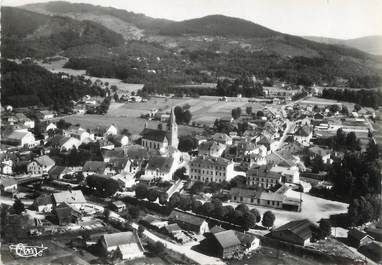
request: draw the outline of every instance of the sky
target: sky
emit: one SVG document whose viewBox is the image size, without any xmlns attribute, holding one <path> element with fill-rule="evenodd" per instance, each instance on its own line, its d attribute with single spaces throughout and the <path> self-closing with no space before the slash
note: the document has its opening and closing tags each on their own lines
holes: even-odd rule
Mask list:
<svg viewBox="0 0 382 265">
<path fill-rule="evenodd" d="M 179 21 L 214 14 L 221 14 L 246 19 L 277 31 L 294 35 L 305 36 L 317 36 L 346 39 L 356 38 L 371 35 L 382 35 L 382 0 L 72 0 L 68 2 L 83 3 L 113 7 L 144 14 L 157 18 L 164 18 Z M 2 5 L 15 6 L 38 2 L 48 2 L 44 0 L 2 0 Z"/>
</svg>

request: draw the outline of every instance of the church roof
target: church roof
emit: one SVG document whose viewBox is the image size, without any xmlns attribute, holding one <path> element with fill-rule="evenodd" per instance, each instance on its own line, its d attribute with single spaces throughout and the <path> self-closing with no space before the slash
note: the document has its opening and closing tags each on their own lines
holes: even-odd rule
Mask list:
<svg viewBox="0 0 382 265">
<path fill-rule="evenodd" d="M 162 130 L 153 129 L 145 128 L 141 133 L 143 139 L 150 140 L 150 141 L 163 142 L 167 136 L 167 132 Z"/>
</svg>

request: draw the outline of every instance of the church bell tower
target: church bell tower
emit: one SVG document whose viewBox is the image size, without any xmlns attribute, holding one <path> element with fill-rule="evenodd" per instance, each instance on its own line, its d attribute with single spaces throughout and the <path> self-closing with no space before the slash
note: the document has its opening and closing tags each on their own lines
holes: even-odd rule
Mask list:
<svg viewBox="0 0 382 265">
<path fill-rule="evenodd" d="M 170 120 L 169 135 L 169 145 L 175 148 L 178 148 L 179 139 L 178 138 L 178 127 L 176 123 L 176 119 L 175 117 L 174 110 L 175 109 L 171 108 Z"/>
</svg>

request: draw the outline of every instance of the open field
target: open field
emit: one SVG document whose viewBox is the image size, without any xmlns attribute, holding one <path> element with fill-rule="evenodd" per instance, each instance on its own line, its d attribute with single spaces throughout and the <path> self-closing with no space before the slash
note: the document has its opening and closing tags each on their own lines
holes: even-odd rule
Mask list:
<svg viewBox="0 0 382 265">
<path fill-rule="evenodd" d="M 255 208 L 259 211 L 262 216 L 265 211 L 271 210 L 275 215 L 275 226 L 278 227 L 288 222 L 293 220 L 304 219 L 308 219 L 313 222 L 317 222 L 322 218 L 327 218 L 331 215 L 347 212 L 348 204 L 335 201 L 332 201 L 312 196 L 308 194 L 302 193 L 302 212 L 295 212 L 259 206 L 251 205 L 247 204 L 249 208 Z M 234 207 L 238 205 L 238 203 L 227 203 L 230 205 L 234 206 Z"/>
<path fill-rule="evenodd" d="M 317 97 L 306 97 L 305 99 L 300 101 L 299 104 L 306 105 L 316 105 L 321 106 L 328 105 L 339 104 L 347 106 L 348 110 L 351 111 L 354 109 L 354 103 L 343 101 L 338 101 L 330 99 L 326 99 Z"/>
<path fill-rule="evenodd" d="M 145 119 L 134 117 L 118 117 L 107 115 L 69 115 L 71 116 L 59 117 L 52 119 L 56 121 L 63 119 L 68 122 L 72 123 L 73 125 L 80 124 L 84 128 L 94 128 L 106 126 L 110 126 L 112 124 L 116 124 L 117 128 L 121 130 L 125 128 L 129 130 L 130 133 L 135 134 L 139 134 L 143 129 L 145 125 Z M 179 135 L 190 135 L 193 131 L 197 132 L 201 132 L 203 130 L 200 128 L 180 125 L 178 127 L 179 131 Z M 149 128 L 157 128 L 159 121 L 148 121 L 147 123 Z"/>
<path fill-rule="evenodd" d="M 260 103 L 248 103 L 248 98 L 229 98 L 227 102 L 218 101 L 219 97 L 204 96 L 199 98 L 166 98 L 152 97 L 148 102 L 134 103 L 111 103 L 108 113 L 105 115 L 72 115 L 54 118 L 53 120 L 63 119 L 73 124 L 79 124 L 85 128 L 95 128 L 98 126 L 107 126 L 114 124 L 120 129 L 127 128 L 133 134 L 137 134 L 141 132 L 147 122 L 149 128 L 157 128 L 159 121 L 150 121 L 140 118 L 141 114 L 146 114 L 151 110 L 155 108 L 162 112 L 170 112 L 170 107 L 181 106 L 188 104 L 191 106 L 190 110 L 192 114 L 192 121 L 205 124 L 213 124 L 216 118 L 231 117 L 231 110 L 238 107 L 242 107 L 242 114 L 247 106 L 251 106 L 254 112 L 264 108 Z M 179 134 L 184 135 L 189 134 L 194 131 L 200 132 L 201 128 L 179 125 Z"/>
<path fill-rule="evenodd" d="M 128 103 L 112 109 L 107 113 L 113 116 L 134 116 L 139 117 L 141 113 L 146 113 L 152 109 L 155 108 L 162 112 L 169 112 L 171 107 L 180 106 L 187 104 L 191 106 L 190 110 L 192 114 L 192 121 L 204 123 L 213 123 L 216 118 L 231 117 L 231 110 L 238 107 L 242 108 L 242 113 L 245 113 L 245 109 L 247 106 L 251 106 L 254 112 L 258 110 L 263 109 L 263 105 L 256 103 L 248 103 L 248 98 L 228 98 L 228 102 L 218 101 L 219 97 L 213 96 L 202 96 L 199 98 L 159 98 L 153 97 L 148 102 L 142 103 Z"/>
</svg>

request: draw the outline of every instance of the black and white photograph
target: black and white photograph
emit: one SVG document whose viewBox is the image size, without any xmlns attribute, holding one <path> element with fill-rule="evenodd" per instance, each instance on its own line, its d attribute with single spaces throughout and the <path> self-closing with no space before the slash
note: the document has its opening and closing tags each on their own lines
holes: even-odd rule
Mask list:
<svg viewBox="0 0 382 265">
<path fill-rule="evenodd" d="M 0 179 L 0 264 L 12 265 L 382 265 L 382 0 L 20 0 L 1 0 Z"/>
</svg>

